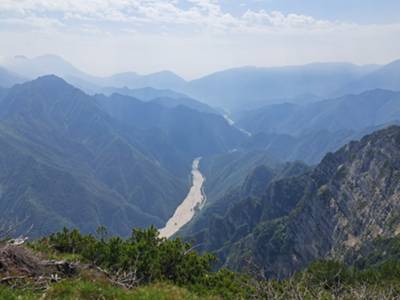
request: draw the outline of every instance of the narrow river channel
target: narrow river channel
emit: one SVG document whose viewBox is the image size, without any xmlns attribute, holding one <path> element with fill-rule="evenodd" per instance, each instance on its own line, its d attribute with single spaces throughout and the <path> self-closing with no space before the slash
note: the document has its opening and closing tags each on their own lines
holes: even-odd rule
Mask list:
<svg viewBox="0 0 400 300">
<path fill-rule="evenodd" d="M 165 227 L 159 230 L 160 232 L 160 236 L 168 238 L 178 231 L 181 227 L 190 221 L 194 217 L 196 207 L 202 205 L 205 200 L 205 197 L 202 190 L 202 187 L 205 180 L 199 169 L 199 166 L 201 158 L 196 158 L 192 164 L 192 185 L 190 190 L 188 194 L 181 204 L 179 205 L 174 214 L 168 221 Z"/>
</svg>

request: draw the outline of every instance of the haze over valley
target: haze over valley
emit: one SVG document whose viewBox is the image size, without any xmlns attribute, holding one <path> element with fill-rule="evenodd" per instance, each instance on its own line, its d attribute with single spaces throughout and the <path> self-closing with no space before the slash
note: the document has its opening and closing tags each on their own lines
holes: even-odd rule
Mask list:
<svg viewBox="0 0 400 300">
<path fill-rule="evenodd" d="M 7 1 L 0 3 L 0 126 L 0 299 L 397 299 L 400 286 L 400 56 L 398 8 L 398 2 L 388 1 L 385 7 L 372 1 L 337 1 L 324 10 L 310 0 L 304 0 L 300 6 L 290 1 L 250 1 L 240 4 L 227 1 L 80 1 Z"/>
</svg>

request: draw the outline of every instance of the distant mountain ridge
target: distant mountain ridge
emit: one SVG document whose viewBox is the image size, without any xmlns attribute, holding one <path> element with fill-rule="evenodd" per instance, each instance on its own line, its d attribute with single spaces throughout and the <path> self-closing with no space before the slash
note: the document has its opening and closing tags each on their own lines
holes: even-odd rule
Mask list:
<svg viewBox="0 0 400 300">
<path fill-rule="evenodd" d="M 168 107 L 174 107 L 182 105 L 199 111 L 204 112 L 219 114 L 219 112 L 207 105 L 184 94 L 176 92 L 172 90 L 166 89 L 157 89 L 149 87 L 142 88 L 136 89 L 132 89 L 125 87 L 123 88 L 106 88 L 102 89 L 102 92 L 107 95 L 118 94 L 133 97 L 146 102 L 151 101 L 158 104 Z"/>
<path fill-rule="evenodd" d="M 360 138 L 364 135 L 390 124 L 398 124 L 400 120 L 400 92 L 377 89 L 354 95 L 349 95 L 338 98 L 299 105 L 291 103 L 270 105 L 256 110 L 247 111 L 237 115 L 238 121 L 236 125 L 254 134 L 241 146 L 246 149 L 255 149 L 268 151 L 271 155 L 283 160 L 301 160 L 312 165 L 318 163 L 327 152 L 335 151 L 349 141 Z"/>
<path fill-rule="evenodd" d="M 258 133 L 263 132 L 267 133 L 299 135 L 305 132 L 316 130 L 323 130 L 334 131 L 346 129 L 351 130 L 359 130 L 368 127 L 375 126 L 396 120 L 400 120 L 400 92 L 395 92 L 387 90 L 375 89 L 356 95 L 348 95 L 334 99 L 320 101 L 302 105 L 290 104 L 291 103 L 273 105 L 252 111 L 243 113 L 241 118 L 237 122 L 238 125 L 253 133 Z"/>
<path fill-rule="evenodd" d="M 201 99 L 208 103 L 215 103 L 234 110 L 238 110 L 255 102 L 259 102 L 263 101 L 267 104 L 278 99 L 285 100 L 283 99 L 294 98 L 306 94 L 312 94 L 322 97 L 326 97 L 343 86 L 351 82 L 368 74 L 377 68 L 376 66 L 359 66 L 343 63 L 318 63 L 300 66 L 276 67 L 267 68 L 247 67 L 221 71 L 190 82 L 188 88 L 196 98 Z"/>
<path fill-rule="evenodd" d="M 390 63 L 361 78 L 353 82 L 346 86 L 344 88 L 337 92 L 338 94 L 351 93 L 360 93 L 367 90 L 374 89 L 383 89 L 396 91 L 400 91 L 400 59 Z"/>
<path fill-rule="evenodd" d="M 137 89 L 132 89 L 125 86 L 121 88 L 111 87 L 103 88 L 102 91 L 104 94 L 108 96 L 114 93 L 133 97 L 143 101 L 150 101 L 157 98 L 167 97 L 169 98 L 176 99 L 187 98 L 188 96 L 182 93 L 179 93 L 169 89 L 158 89 L 150 87 L 146 87 Z"/>
<path fill-rule="evenodd" d="M 168 71 L 157 72 L 152 74 L 142 75 L 132 72 L 121 73 L 106 77 L 97 77 L 84 72 L 75 67 L 70 63 L 58 56 L 54 55 L 45 55 L 32 58 L 28 58 L 19 56 L 9 59 L 4 62 L 4 67 L 29 79 L 34 79 L 40 76 L 49 75 L 55 75 L 63 78 L 67 81 L 83 89 L 88 92 L 97 92 L 103 87 L 112 87 L 121 88 L 125 87 L 132 88 L 140 88 L 151 87 L 163 89 L 167 88 L 181 90 L 181 86 L 185 84 L 185 80 L 172 72 Z"/>
<path fill-rule="evenodd" d="M 98 93 L 104 88 L 108 87 L 137 89 L 150 87 L 160 89 L 169 89 L 182 93 L 216 107 L 221 107 L 233 111 L 270 104 L 288 101 L 295 103 L 304 103 L 311 102 L 316 99 L 337 97 L 352 93 L 359 93 L 377 88 L 398 91 L 400 90 L 398 83 L 400 74 L 399 61 L 395 61 L 384 66 L 372 65 L 359 66 L 348 63 L 318 63 L 296 66 L 274 67 L 267 68 L 249 67 L 235 68 L 213 73 L 191 81 L 187 81 L 169 70 L 146 75 L 140 75 L 134 72 L 119 73 L 108 77 L 98 77 L 90 75 L 79 70 L 61 58 L 53 55 L 46 55 L 30 59 L 23 57 L 19 57 L 6 61 L 4 65 L 7 69 L 31 79 L 39 75 L 54 74 L 62 77 L 69 82 L 91 94 Z"/>
</svg>

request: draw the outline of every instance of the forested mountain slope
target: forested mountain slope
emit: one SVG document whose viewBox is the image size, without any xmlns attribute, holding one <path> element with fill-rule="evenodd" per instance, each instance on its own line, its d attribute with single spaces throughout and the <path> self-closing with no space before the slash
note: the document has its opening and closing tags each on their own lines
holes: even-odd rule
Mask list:
<svg viewBox="0 0 400 300">
<path fill-rule="evenodd" d="M 209 234 L 205 240 L 203 235 L 198 235 L 198 242 L 207 241 L 218 241 L 223 237 L 237 235 L 230 242 L 220 245 L 220 257 L 226 265 L 234 269 L 244 269 L 256 266 L 267 276 L 278 277 L 285 277 L 305 267 L 314 260 L 328 257 L 340 259 L 373 241 L 377 238 L 387 238 L 397 236 L 400 224 L 399 213 L 400 209 L 398 196 L 400 187 L 400 127 L 394 126 L 370 134 L 358 142 L 351 142 L 335 153 L 328 154 L 317 167 L 303 175 L 286 178 L 270 182 L 264 181 L 264 192 L 244 197 L 237 193 L 226 196 L 232 199 L 238 198 L 242 201 L 232 200 L 236 204 L 218 217 L 211 218 L 204 226 L 203 232 Z M 253 174 L 256 178 L 269 173 L 263 171 Z M 206 250 L 214 247 L 213 243 L 206 243 Z"/>
<path fill-rule="evenodd" d="M 240 131 L 229 125 L 222 117 L 205 114 L 181 107 L 172 110 L 156 104 L 146 104 L 132 98 L 125 97 L 128 106 L 137 101 L 138 112 L 149 112 L 148 118 L 152 118 L 150 112 L 154 109 L 163 112 L 161 122 L 148 126 L 144 117 L 141 122 L 129 123 L 103 108 L 97 98 L 88 96 L 56 76 L 46 76 L 30 82 L 15 86 L 8 91 L 0 103 L 0 139 L 2 144 L 0 185 L 1 189 L 0 205 L 2 218 L 11 220 L 22 219 L 27 228 L 34 223 L 34 235 L 42 235 L 64 226 L 78 227 L 85 232 L 93 231 L 98 225 L 106 225 L 112 232 L 123 235 L 129 234 L 131 228 L 152 225 L 163 226 L 188 191 L 191 160 L 205 152 L 221 151 L 235 142 L 236 137 L 242 137 Z M 189 134 L 191 127 L 211 137 L 199 152 L 191 151 L 191 145 L 177 144 L 182 134 Z M 187 121 L 186 131 L 174 133 L 174 124 L 163 120 L 175 120 L 176 115 Z M 109 98 L 117 105 L 119 99 Z M 174 157 L 169 165 L 165 162 Z"/>
</svg>

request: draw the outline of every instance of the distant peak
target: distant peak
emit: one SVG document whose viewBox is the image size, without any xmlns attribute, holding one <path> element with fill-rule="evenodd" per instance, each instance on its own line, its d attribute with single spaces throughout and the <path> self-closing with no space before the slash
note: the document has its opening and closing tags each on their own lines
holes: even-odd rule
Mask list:
<svg viewBox="0 0 400 300">
<path fill-rule="evenodd" d="M 133 72 L 128 71 L 130 72 L 123 72 L 117 73 L 111 76 L 138 76 L 139 74 L 135 72 L 131 71 Z"/>
<path fill-rule="evenodd" d="M 28 58 L 26 56 L 22 55 L 18 55 L 14 56 L 14 59 L 19 60 L 27 60 Z"/>
<path fill-rule="evenodd" d="M 55 59 L 62 60 L 64 59 L 60 56 L 53 54 L 45 54 L 43 55 L 38 56 L 35 58 L 50 59 Z"/>
<path fill-rule="evenodd" d="M 387 66 L 400 66 L 400 59 L 396 59 L 398 60 L 395 60 L 386 65 Z"/>
<path fill-rule="evenodd" d="M 160 75 L 165 76 L 170 76 L 174 77 L 181 78 L 180 76 L 173 72 L 168 70 L 161 70 L 163 71 L 159 71 L 154 73 L 148 74 L 148 76 Z"/>
<path fill-rule="evenodd" d="M 360 96 L 377 95 L 393 95 L 398 93 L 395 91 L 390 90 L 386 89 L 378 88 L 373 88 L 375 89 L 367 90 L 359 94 Z"/>
<path fill-rule="evenodd" d="M 53 74 L 51 74 L 47 75 L 41 76 L 34 80 L 24 83 L 24 85 L 31 86 L 36 87 L 34 86 L 42 87 L 44 86 L 49 89 L 73 88 L 75 89 L 75 87 L 74 87 L 68 83 L 63 79 Z"/>
<path fill-rule="evenodd" d="M 153 74 L 162 74 L 177 75 L 173 72 L 168 70 L 164 70 L 160 71 Z"/>
<path fill-rule="evenodd" d="M 44 75 L 39 77 L 35 80 L 33 81 L 56 81 L 65 82 L 66 84 L 65 80 L 60 77 L 57 76 L 53 74 L 47 74 L 49 75 Z"/>
</svg>

